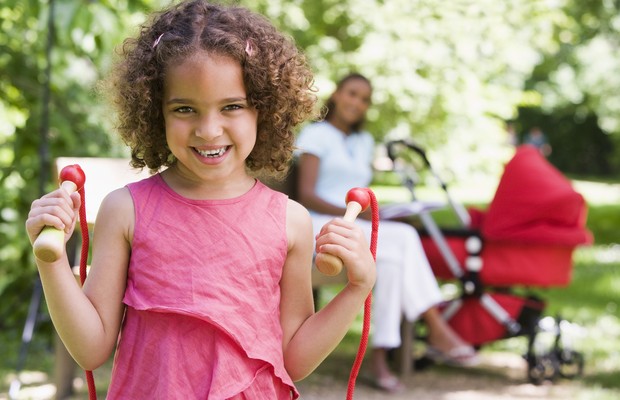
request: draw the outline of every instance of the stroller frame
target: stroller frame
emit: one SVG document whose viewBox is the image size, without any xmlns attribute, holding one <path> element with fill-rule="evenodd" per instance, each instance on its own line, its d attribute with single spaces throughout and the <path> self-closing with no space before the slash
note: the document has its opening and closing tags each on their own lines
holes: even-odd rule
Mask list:
<svg viewBox="0 0 620 400">
<path fill-rule="evenodd" d="M 511 315 L 502 304 L 496 300 L 499 296 L 512 295 L 510 288 L 487 285 L 480 276 L 484 267 L 481 255 L 485 244 L 480 229 L 471 229 L 472 217 L 465 207 L 453 199 L 447 185 L 433 168 L 424 150 L 412 141 L 398 140 L 386 143 L 388 157 L 392 162 L 394 171 L 399 175 L 403 185 L 409 192 L 412 202 L 421 204 L 415 211 L 424 229 L 417 228 L 421 237 L 428 236 L 434 244 L 452 276 L 460 283 L 460 296 L 446 302 L 442 308 L 442 317 L 450 323 L 452 319 L 467 302 L 476 302 L 493 319 L 505 329 L 505 334 L 499 339 L 520 336 L 527 336 L 527 351 L 523 356 L 527 363 L 527 376 L 530 382 L 539 384 L 546 380 L 553 381 L 560 377 L 572 378 L 583 373 L 583 355 L 565 346 L 562 339 L 561 318 L 557 319 L 553 349 L 541 354 L 536 348 L 536 337 L 542 330 L 540 323 L 545 304 L 542 300 L 530 295 L 523 299 L 523 306 L 517 315 Z M 438 206 L 425 206 L 416 196 L 416 187 L 418 183 L 418 174 L 414 167 L 401 158 L 402 150 L 415 153 L 423 162 L 424 166 L 438 183 L 447 201 L 443 208 L 450 208 L 454 213 L 460 225 L 457 232 L 440 227 L 431 214 Z M 463 242 L 466 252 L 465 261 L 459 261 L 448 241 L 448 237 L 456 234 L 464 237 Z M 391 210 L 400 206 L 398 204 L 384 208 L 383 216 L 388 218 Z M 429 360 L 424 359 L 416 363 L 420 368 L 429 364 Z M 477 347 L 484 343 L 473 343 Z"/>
</svg>

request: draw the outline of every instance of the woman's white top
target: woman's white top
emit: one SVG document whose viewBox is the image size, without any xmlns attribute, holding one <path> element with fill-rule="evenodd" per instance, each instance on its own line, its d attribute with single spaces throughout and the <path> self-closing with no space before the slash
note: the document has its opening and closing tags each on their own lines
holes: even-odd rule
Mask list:
<svg viewBox="0 0 620 400">
<path fill-rule="evenodd" d="M 297 153 L 305 153 L 314 155 L 320 159 L 319 168 L 315 190 L 316 194 L 324 200 L 338 207 L 344 207 L 346 194 L 353 187 L 367 187 L 372 179 L 372 165 L 374 154 L 374 140 L 370 133 L 363 131 L 347 135 L 326 121 L 321 121 L 306 126 L 300 133 L 297 140 Z"/>
</svg>

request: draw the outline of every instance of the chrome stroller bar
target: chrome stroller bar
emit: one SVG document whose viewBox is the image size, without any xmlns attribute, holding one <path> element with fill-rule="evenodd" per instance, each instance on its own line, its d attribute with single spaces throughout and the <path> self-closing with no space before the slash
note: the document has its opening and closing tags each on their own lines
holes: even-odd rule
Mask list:
<svg viewBox="0 0 620 400">
<path fill-rule="evenodd" d="M 431 216 L 429 211 L 424 210 L 420 212 L 419 216 L 428 233 L 431 237 L 443 255 L 447 264 L 455 278 L 462 280 L 464 274 L 459 262 L 454 255 L 437 224 Z"/>
<path fill-rule="evenodd" d="M 397 140 L 386 143 L 387 153 L 394 166 L 394 171 L 399 174 L 404 185 L 409 190 L 412 201 L 418 201 L 415 191 L 415 186 L 417 183 L 417 172 L 413 166 L 410 166 L 412 171 L 406 171 L 404 166 L 399 162 L 398 147 L 403 146 L 416 152 L 423 160 L 427 168 L 437 180 L 446 194 L 448 202 L 457 215 L 461 224 L 465 227 L 469 225 L 470 221 L 469 215 L 465 209 L 451 198 L 447 189 L 447 185 L 432 168 L 424 150 L 413 142 L 402 140 Z M 454 277 L 462 281 L 464 277 L 464 272 L 442 233 L 440 228 L 432 217 L 429 210 L 422 208 L 418 213 L 420 220 L 444 257 L 447 264 Z M 469 291 L 473 292 L 473 286 Z"/>
<path fill-rule="evenodd" d="M 464 228 L 470 226 L 471 218 L 469 214 L 462 204 L 454 201 L 449 192 L 446 183 L 432 167 L 427 157 L 426 153 L 420 146 L 409 140 L 394 140 L 396 141 L 391 141 L 386 144 L 388 156 L 394 164 L 395 171 L 400 174 L 404 182 L 411 180 L 411 177 L 407 175 L 397 161 L 398 155 L 397 150 L 399 146 L 403 146 L 417 153 L 424 162 L 426 167 L 437 181 L 445 193 L 448 202 Z M 405 184 L 410 191 L 413 192 L 413 187 L 416 183 L 411 181 L 411 186 Z"/>
<path fill-rule="evenodd" d="M 485 293 L 480 298 L 482 306 L 498 321 L 500 321 L 506 328 L 508 332 L 512 335 L 517 335 L 521 329 L 521 325 L 510 316 L 503 307 L 496 302 L 489 294 Z"/>
</svg>

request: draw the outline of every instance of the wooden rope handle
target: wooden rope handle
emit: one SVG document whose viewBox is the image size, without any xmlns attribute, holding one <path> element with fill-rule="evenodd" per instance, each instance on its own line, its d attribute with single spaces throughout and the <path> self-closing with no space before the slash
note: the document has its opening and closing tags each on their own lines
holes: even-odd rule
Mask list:
<svg viewBox="0 0 620 400">
<path fill-rule="evenodd" d="M 45 226 L 33 244 L 33 249 L 34 253 L 37 258 L 46 262 L 53 262 L 59 259 L 62 255 L 64 251 L 65 241 L 65 232 L 52 226 Z M 82 188 L 85 182 L 85 175 L 80 166 L 76 164 L 64 167 L 61 171 L 60 176 L 61 183 L 60 187 L 70 194 Z"/>
<path fill-rule="evenodd" d="M 370 198 L 367 189 L 359 188 L 354 188 L 348 191 L 345 201 L 346 201 L 346 210 L 343 219 L 350 222 L 354 221 L 360 213 L 368 208 L 370 204 Z M 317 269 L 322 273 L 328 276 L 334 276 L 339 274 L 343 267 L 343 261 L 339 258 L 328 253 L 320 252 L 316 255 L 315 262 Z"/>
</svg>

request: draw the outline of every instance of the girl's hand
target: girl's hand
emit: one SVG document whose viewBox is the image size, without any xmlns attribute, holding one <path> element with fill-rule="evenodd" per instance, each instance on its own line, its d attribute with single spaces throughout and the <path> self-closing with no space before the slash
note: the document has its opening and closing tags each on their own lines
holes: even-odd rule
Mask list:
<svg viewBox="0 0 620 400">
<path fill-rule="evenodd" d="M 69 239 L 73 232 L 78 215 L 81 202 L 80 196 L 78 192 L 68 194 L 66 190 L 60 188 L 50 193 L 45 195 L 39 199 L 33 201 L 26 223 L 26 228 L 31 244 L 33 244 L 45 226 L 52 226 L 65 232 L 65 244 Z"/>
<path fill-rule="evenodd" d="M 335 218 L 323 226 L 316 238 L 316 253 L 323 252 L 340 258 L 343 262 L 346 269 L 349 284 L 351 285 L 370 290 L 374 285 L 376 278 L 376 271 L 375 262 L 369 248 L 369 245 L 362 229 L 353 222 L 346 221 L 341 218 Z"/>
</svg>

